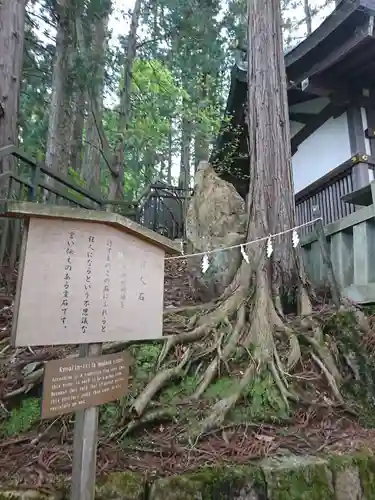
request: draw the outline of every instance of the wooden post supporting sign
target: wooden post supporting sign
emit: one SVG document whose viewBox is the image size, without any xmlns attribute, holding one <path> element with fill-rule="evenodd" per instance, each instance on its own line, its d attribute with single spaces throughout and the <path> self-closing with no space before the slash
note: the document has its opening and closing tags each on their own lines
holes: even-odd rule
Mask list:
<svg viewBox="0 0 375 500">
<path fill-rule="evenodd" d="M 80 344 L 79 357 L 50 361 L 45 367 L 42 407 L 42 418 L 49 418 L 66 413 L 75 412 L 75 420 L 71 500 L 93 500 L 95 488 L 98 415 L 100 405 L 121 398 L 128 390 L 129 358 L 125 352 L 101 356 L 103 342 L 156 340 L 162 337 L 163 290 L 164 280 L 164 253 L 177 254 L 181 251 L 169 240 L 117 214 L 30 203 L 8 202 L 2 216 L 22 217 L 26 219 L 20 262 L 12 330 L 13 346 L 61 345 Z"/>
<path fill-rule="evenodd" d="M 95 493 L 96 462 L 97 438 L 99 408 L 97 405 L 92 407 L 78 411 L 75 414 L 72 475 L 71 500 L 90 500 L 94 499 Z M 101 354 L 102 348 L 101 344 L 81 345 L 80 356 L 85 357 L 97 356 Z"/>
</svg>

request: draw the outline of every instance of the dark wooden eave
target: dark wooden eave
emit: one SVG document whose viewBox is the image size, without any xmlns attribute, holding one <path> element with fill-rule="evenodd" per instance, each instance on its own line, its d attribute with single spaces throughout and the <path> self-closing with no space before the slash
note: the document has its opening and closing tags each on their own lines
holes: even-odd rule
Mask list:
<svg viewBox="0 0 375 500">
<path fill-rule="evenodd" d="M 292 139 L 292 151 L 295 152 L 300 144 L 329 118 L 340 115 L 349 104 L 359 104 L 370 107 L 375 107 L 375 103 L 362 95 L 362 88 L 375 86 L 375 47 L 374 28 L 375 0 L 342 0 L 336 8 L 315 31 L 297 46 L 285 54 L 286 75 L 288 84 L 288 102 L 290 109 L 294 105 L 324 96 L 329 98 L 331 103 L 319 113 L 310 115 L 290 110 L 290 119 L 305 125 Z M 227 103 L 226 116 L 230 116 L 232 124 L 236 129 L 242 127 L 240 146 L 236 156 L 243 156 L 246 152 L 246 140 L 247 132 L 244 114 L 244 108 L 247 98 L 247 71 L 237 66 L 232 69 L 231 86 Z M 233 139 L 233 134 L 225 128 L 220 133 L 211 158 L 211 162 L 219 164 L 228 153 L 228 145 Z"/>
</svg>

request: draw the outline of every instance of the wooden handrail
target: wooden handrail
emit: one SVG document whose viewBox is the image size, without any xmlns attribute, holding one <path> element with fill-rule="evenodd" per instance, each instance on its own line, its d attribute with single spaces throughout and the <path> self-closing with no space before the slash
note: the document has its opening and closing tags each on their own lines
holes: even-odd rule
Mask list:
<svg viewBox="0 0 375 500">
<path fill-rule="evenodd" d="M 102 201 L 102 197 L 93 193 L 87 189 L 73 182 L 67 178 L 63 175 L 50 169 L 42 162 L 36 162 L 30 158 L 23 150 L 17 149 L 14 153 L 10 153 L 17 158 L 27 163 L 34 168 L 39 168 L 41 172 L 71 189 L 73 189 L 78 193 L 97 203 L 101 205 L 103 200 Z M 49 189 L 49 185 L 47 183 L 46 189 Z"/>
</svg>

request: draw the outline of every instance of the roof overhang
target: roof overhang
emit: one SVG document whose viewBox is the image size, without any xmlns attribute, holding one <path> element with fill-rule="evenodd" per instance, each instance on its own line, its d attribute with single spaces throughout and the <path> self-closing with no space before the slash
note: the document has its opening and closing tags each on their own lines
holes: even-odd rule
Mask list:
<svg viewBox="0 0 375 500">
<path fill-rule="evenodd" d="M 292 142 L 292 150 L 296 151 L 296 147 L 328 119 L 342 113 L 350 104 L 357 103 L 363 106 L 375 106 L 374 102 L 367 96 L 363 96 L 363 89 L 375 87 L 375 43 L 374 30 L 375 0 L 342 0 L 335 9 L 314 32 L 298 45 L 285 54 L 286 73 L 288 89 L 288 103 L 290 108 L 297 104 L 323 97 L 329 97 L 329 102 L 326 109 L 319 112 L 319 117 L 311 112 L 311 121 L 307 115 L 295 116 L 290 119 L 303 123 L 304 128 Z M 232 116 L 232 121 L 235 125 L 244 124 L 244 105 L 247 99 L 247 75 L 246 66 L 235 65 L 232 71 L 231 86 L 227 104 L 226 116 Z M 220 160 L 225 153 L 223 149 L 231 136 L 228 130 L 221 130 L 211 161 Z"/>
</svg>

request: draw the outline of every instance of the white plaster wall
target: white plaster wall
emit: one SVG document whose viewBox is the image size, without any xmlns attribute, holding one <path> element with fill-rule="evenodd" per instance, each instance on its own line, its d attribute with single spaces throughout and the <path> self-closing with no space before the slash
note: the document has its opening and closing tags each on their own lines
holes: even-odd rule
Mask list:
<svg viewBox="0 0 375 500">
<path fill-rule="evenodd" d="M 294 183 L 295 194 L 342 163 L 350 159 L 351 155 L 347 117 L 346 112 L 337 118 L 331 118 L 302 143 L 292 158 L 292 163 Z"/>
<path fill-rule="evenodd" d="M 292 112 L 314 113 L 318 113 L 330 102 L 329 98 L 323 97 L 318 97 L 320 98 L 313 99 L 308 101 L 295 104 L 289 108 L 289 111 Z"/>
</svg>

